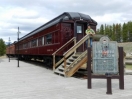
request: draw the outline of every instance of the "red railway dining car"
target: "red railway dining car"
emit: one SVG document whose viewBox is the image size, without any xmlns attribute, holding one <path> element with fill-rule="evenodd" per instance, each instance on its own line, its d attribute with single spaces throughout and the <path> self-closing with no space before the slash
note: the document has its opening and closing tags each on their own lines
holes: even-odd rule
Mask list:
<svg viewBox="0 0 132 99">
<path fill-rule="evenodd" d="M 78 41 L 85 36 L 85 30 L 87 29 L 87 25 L 90 25 L 96 32 L 96 28 L 97 22 L 92 19 L 89 15 L 81 14 L 83 13 L 71 12 L 64 12 L 64 13 L 60 15 L 52 20 L 43 25 L 29 33 L 21 38 L 20 38 L 19 42 L 16 42 L 15 45 L 16 46 L 15 48 L 16 56 L 18 56 L 18 48 L 19 50 L 19 58 L 22 59 L 30 60 L 31 58 L 43 60 L 45 61 L 43 62 L 50 66 L 52 66 L 52 54 L 63 45 L 72 38 L 75 37 L 76 37 L 77 42 Z M 57 57 L 55 58 L 59 60 L 59 56 L 60 58 L 66 50 L 67 51 L 70 47 L 70 44 L 69 46 L 59 53 Z M 78 49 L 78 51 L 84 51 L 85 47 L 86 46 L 80 46 Z"/>
<path fill-rule="evenodd" d="M 15 47 L 14 43 L 11 44 L 6 47 L 6 54 L 9 58 L 9 56 L 14 57 L 15 57 L 16 53 L 15 52 Z"/>
</svg>

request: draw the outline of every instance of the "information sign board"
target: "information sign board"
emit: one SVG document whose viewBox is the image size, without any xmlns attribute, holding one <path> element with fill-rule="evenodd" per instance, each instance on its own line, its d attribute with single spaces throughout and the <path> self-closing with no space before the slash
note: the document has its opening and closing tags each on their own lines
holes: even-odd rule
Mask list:
<svg viewBox="0 0 132 99">
<path fill-rule="evenodd" d="M 96 74 L 117 74 L 118 72 L 118 51 L 117 42 L 115 41 L 110 41 L 110 39 L 106 36 L 103 37 L 99 39 L 101 40 L 98 42 L 93 42 L 93 46 L 92 44 L 93 48 L 92 50 L 93 64 L 92 62 L 93 66 L 93 73 Z"/>
</svg>

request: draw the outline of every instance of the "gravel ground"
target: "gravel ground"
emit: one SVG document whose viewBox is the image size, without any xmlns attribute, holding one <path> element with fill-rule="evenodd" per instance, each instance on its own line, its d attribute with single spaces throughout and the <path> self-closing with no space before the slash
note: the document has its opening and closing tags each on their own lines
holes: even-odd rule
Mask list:
<svg viewBox="0 0 132 99">
<path fill-rule="evenodd" d="M 119 80 L 116 79 L 112 79 L 112 95 L 107 95 L 106 92 L 106 80 L 104 79 L 92 79 L 92 89 L 87 89 L 87 79 L 83 79 L 71 77 L 67 78 L 54 74 L 52 70 L 48 69 L 41 64 L 37 64 L 32 62 L 26 62 L 20 61 L 20 67 L 17 67 L 17 61 L 13 59 L 9 63 L 7 58 L 2 58 L 4 59 L 0 59 L 0 99 L 132 99 L 132 75 L 125 75 L 124 78 L 125 84 L 125 88 L 124 90 L 120 90 L 119 87 Z"/>
</svg>

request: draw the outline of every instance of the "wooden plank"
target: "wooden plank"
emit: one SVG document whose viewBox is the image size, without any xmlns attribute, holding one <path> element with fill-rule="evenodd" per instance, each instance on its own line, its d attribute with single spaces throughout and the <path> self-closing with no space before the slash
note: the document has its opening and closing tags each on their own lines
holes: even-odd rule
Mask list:
<svg viewBox="0 0 132 99">
<path fill-rule="evenodd" d="M 75 72 L 77 72 L 80 67 L 85 63 L 87 62 L 87 56 L 85 56 L 82 60 L 77 63 L 76 66 L 73 67 L 70 71 L 66 72 L 66 76 L 68 77 L 72 76 Z"/>
<path fill-rule="evenodd" d="M 69 64 L 71 65 L 66 69 L 70 69 L 71 67 L 72 66 L 83 57 L 86 55 L 87 51 L 87 50 L 84 52 L 80 55 L 79 55 L 77 59 L 74 59 L 76 60 L 71 63 L 73 64 Z"/>
<path fill-rule="evenodd" d="M 53 72 L 55 69 L 55 55 L 53 55 Z"/>
<path fill-rule="evenodd" d="M 89 39 L 89 35 L 87 35 L 85 36 L 72 47 L 66 52 L 62 55 L 66 57 L 67 57 L 71 54 L 83 43 L 88 39 Z M 93 39 L 99 40 L 102 36 L 103 35 L 95 35 L 94 34 Z"/>
<path fill-rule="evenodd" d="M 89 38 L 89 35 L 87 35 L 85 36 L 72 47 L 65 53 L 63 54 L 66 58 L 67 57 L 71 54 L 83 43 Z"/>
<path fill-rule="evenodd" d="M 53 72 L 55 70 L 55 66 L 56 68 L 62 61 L 63 63 L 64 58 L 63 58 L 58 62 L 55 64 L 55 54 L 61 50 L 65 47 L 72 43 L 73 40 L 75 45 L 76 43 L 76 37 L 74 37 L 66 43 L 56 51 L 52 54 L 53 56 Z"/>
<path fill-rule="evenodd" d="M 66 72 L 66 59 L 64 55 L 64 72 Z"/>
</svg>

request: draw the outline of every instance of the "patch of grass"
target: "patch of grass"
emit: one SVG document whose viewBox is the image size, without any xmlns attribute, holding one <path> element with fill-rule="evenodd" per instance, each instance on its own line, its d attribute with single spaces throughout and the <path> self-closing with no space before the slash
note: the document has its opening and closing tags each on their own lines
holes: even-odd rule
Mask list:
<svg viewBox="0 0 132 99">
<path fill-rule="evenodd" d="M 0 56 L 0 58 L 6 58 L 6 55 L 2 56 Z"/>
<path fill-rule="evenodd" d="M 132 70 L 132 65 L 126 65 L 126 69 Z"/>
<path fill-rule="evenodd" d="M 118 43 L 118 46 L 123 47 L 124 51 L 127 53 L 128 53 L 132 52 L 132 42 L 125 42 L 123 43 Z"/>
</svg>

